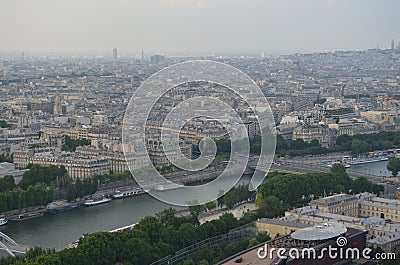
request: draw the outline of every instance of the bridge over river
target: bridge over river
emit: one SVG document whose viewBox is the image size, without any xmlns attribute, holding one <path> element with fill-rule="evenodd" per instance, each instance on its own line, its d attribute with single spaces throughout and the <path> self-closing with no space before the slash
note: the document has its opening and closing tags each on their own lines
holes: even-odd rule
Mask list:
<svg viewBox="0 0 400 265">
<path fill-rule="evenodd" d="M 15 254 L 25 254 L 26 252 L 29 248 L 28 246 L 21 245 L 17 243 L 11 238 L 5 234 L 1 232 L 0 233 L 0 239 L 1 237 L 0 245 L 0 249 L 5 251 L 12 256 L 15 256 Z"/>
<path fill-rule="evenodd" d="M 276 162 L 271 165 L 270 171 L 275 171 L 285 173 L 313 173 L 326 172 L 330 172 L 330 168 L 326 166 L 318 166 L 305 163 L 301 163 L 300 161 L 290 160 L 287 159 L 283 162 Z M 354 179 L 360 177 L 365 177 L 371 181 L 377 183 L 382 181 L 382 177 L 370 174 L 366 174 L 364 173 L 347 170 L 347 174 Z M 256 167 L 256 164 L 258 160 L 257 157 L 251 157 L 248 164 L 248 167 L 254 170 Z M 256 168 L 261 171 L 266 170 L 261 167 Z"/>
</svg>

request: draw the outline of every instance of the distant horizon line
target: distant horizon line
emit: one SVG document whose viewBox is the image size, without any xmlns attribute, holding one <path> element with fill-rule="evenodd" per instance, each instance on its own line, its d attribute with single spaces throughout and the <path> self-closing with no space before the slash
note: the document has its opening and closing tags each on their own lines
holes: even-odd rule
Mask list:
<svg viewBox="0 0 400 265">
<path fill-rule="evenodd" d="M 359 49 L 330 49 L 308 50 L 291 50 L 287 51 L 283 50 L 267 50 L 256 52 L 178 52 L 144 52 L 146 58 L 153 55 L 162 55 L 168 57 L 201 57 L 206 56 L 238 57 L 242 56 L 247 57 L 257 57 L 261 58 L 262 53 L 264 53 L 266 59 L 271 55 L 275 56 L 297 54 L 314 54 L 323 53 L 346 52 L 358 52 L 372 50 L 392 50 L 391 48 L 387 48 L 373 47 L 375 48 Z M 136 53 L 132 52 L 125 52 L 122 50 L 121 54 L 118 47 L 114 47 L 107 51 L 37 51 L 15 50 L 9 51 L 0 50 L 0 57 L 3 55 L 13 55 L 13 57 L 21 57 L 23 52 L 25 57 L 38 56 L 96 56 L 106 58 L 113 58 L 113 49 L 117 48 L 118 52 L 118 57 L 123 58 L 141 57 L 141 51 Z"/>
</svg>

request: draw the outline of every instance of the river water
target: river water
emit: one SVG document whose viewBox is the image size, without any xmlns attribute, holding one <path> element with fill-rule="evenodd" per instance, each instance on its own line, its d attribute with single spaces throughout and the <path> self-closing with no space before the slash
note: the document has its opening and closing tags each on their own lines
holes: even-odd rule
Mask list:
<svg viewBox="0 0 400 265">
<path fill-rule="evenodd" d="M 99 231 L 108 231 L 131 224 L 136 223 L 145 216 L 149 215 L 153 215 L 165 209 L 173 206 L 162 202 L 148 195 L 143 195 L 135 197 L 118 200 L 114 200 L 110 203 L 87 208 L 83 207 L 53 215 L 46 215 L 42 217 L 17 223 L 15 222 L 10 222 L 5 226 L 0 227 L 0 231 L 3 232 L 15 240 L 19 244 L 31 246 L 40 246 L 46 248 L 63 248 L 80 237 L 85 233 L 91 233 Z M 388 161 L 352 166 L 348 170 L 380 176 L 389 176 L 390 172 L 386 168 Z M 239 183 L 248 183 L 250 177 L 245 175 Z M 184 208 L 174 207 L 179 210 Z"/>
<path fill-rule="evenodd" d="M 39 246 L 47 248 L 51 247 L 56 249 L 65 247 L 70 243 L 76 240 L 85 233 L 92 233 L 98 231 L 108 231 L 131 224 L 136 223 L 145 216 L 152 215 L 172 206 L 159 201 L 148 195 L 140 195 L 142 196 L 133 197 L 120 200 L 114 200 L 110 203 L 99 205 L 92 207 L 83 207 L 52 215 L 45 215 L 42 217 L 21 222 L 9 222 L 6 226 L 0 227 L 0 231 L 8 235 L 18 243 L 23 245 L 34 246 Z"/>
<path fill-rule="evenodd" d="M 387 167 L 388 161 L 380 161 L 382 162 L 377 162 L 351 166 L 347 171 L 350 171 L 362 173 L 372 175 L 385 177 L 391 176 L 391 172 L 387 170 Z"/>
<path fill-rule="evenodd" d="M 21 222 L 10 222 L 6 225 L 0 227 L 0 231 L 11 237 L 15 241 L 19 244 L 30 246 L 40 246 L 46 248 L 53 248 L 60 249 L 64 248 L 69 244 L 78 239 L 85 233 L 91 233 L 99 231 L 108 231 L 138 222 L 144 217 L 149 215 L 153 215 L 167 208 L 173 207 L 180 211 L 184 207 L 177 207 L 160 201 L 147 194 L 119 200 L 114 200 L 109 203 L 99 205 L 91 207 L 82 207 L 53 215 L 45 215 L 42 217 Z M 238 185 L 249 182 L 251 176 L 243 176 Z"/>
</svg>

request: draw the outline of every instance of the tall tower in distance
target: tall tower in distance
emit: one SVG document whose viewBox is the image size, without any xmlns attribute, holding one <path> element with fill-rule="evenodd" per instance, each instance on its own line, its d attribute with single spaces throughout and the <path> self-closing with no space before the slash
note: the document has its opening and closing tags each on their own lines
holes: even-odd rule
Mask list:
<svg viewBox="0 0 400 265">
<path fill-rule="evenodd" d="M 391 48 L 393 51 L 395 48 L 395 46 L 394 39 L 392 39 Z"/>
<path fill-rule="evenodd" d="M 118 52 L 117 48 L 113 48 L 113 59 L 116 60 L 118 59 Z"/>
<path fill-rule="evenodd" d="M 54 115 L 61 115 L 62 113 L 62 109 L 60 97 L 59 92 L 59 90 L 57 89 L 54 102 L 53 111 Z"/>
</svg>

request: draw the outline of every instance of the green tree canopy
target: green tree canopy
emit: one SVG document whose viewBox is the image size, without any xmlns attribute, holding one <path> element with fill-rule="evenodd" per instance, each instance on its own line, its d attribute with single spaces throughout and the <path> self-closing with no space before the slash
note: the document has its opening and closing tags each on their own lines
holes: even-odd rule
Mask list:
<svg viewBox="0 0 400 265">
<path fill-rule="evenodd" d="M 10 128 L 11 126 L 4 120 L 0 120 L 0 128 Z"/>
<path fill-rule="evenodd" d="M 344 166 L 340 164 L 333 164 L 330 170 L 331 173 L 338 174 L 345 174 L 346 172 L 346 170 Z"/>
<path fill-rule="evenodd" d="M 388 170 L 392 172 L 392 176 L 395 177 L 396 177 L 398 173 L 400 170 L 400 158 L 391 158 L 388 163 L 387 168 Z"/>
</svg>

